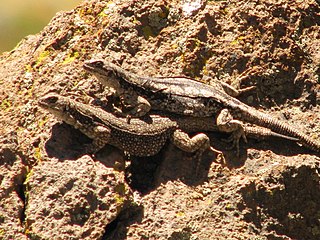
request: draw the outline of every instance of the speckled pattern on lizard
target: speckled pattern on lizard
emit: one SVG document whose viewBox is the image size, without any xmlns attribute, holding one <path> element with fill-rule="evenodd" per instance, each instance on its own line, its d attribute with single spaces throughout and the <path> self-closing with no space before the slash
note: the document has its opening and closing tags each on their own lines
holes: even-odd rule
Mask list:
<svg viewBox="0 0 320 240">
<path fill-rule="evenodd" d="M 108 112 L 100 108 L 88 104 L 84 104 L 68 98 L 52 93 L 46 95 L 39 100 L 39 105 L 53 114 L 59 119 L 71 125 L 86 135 L 94 141 L 88 150 L 93 153 L 98 151 L 107 144 L 113 145 L 133 155 L 140 156 L 149 156 L 157 154 L 169 138 L 178 148 L 188 152 L 196 152 L 197 157 L 201 159 L 201 154 L 206 150 L 210 148 L 210 141 L 207 135 L 200 133 L 191 138 L 186 134 L 191 132 L 212 131 L 220 131 L 210 117 L 202 118 L 181 116 L 173 114 L 167 117 L 159 115 L 149 115 L 142 120 L 138 119 L 133 119 L 129 125 L 124 118 L 119 118 Z M 259 139 L 263 139 L 269 137 L 276 137 L 294 141 L 298 140 L 297 139 L 278 134 L 264 128 L 250 127 L 245 127 L 245 131 L 248 136 Z M 220 152 L 212 148 L 211 151 Z M 236 142 L 238 148 L 239 142 Z"/>
<path fill-rule="evenodd" d="M 312 139 L 297 129 L 282 121 L 276 119 L 243 103 L 237 99 L 230 96 L 224 92 L 216 89 L 213 87 L 185 77 L 141 77 L 107 61 L 98 59 L 85 62 L 84 69 L 96 76 L 104 86 L 114 88 L 118 94 L 127 106 L 131 105 L 132 109 L 128 114 L 135 116 L 141 116 L 147 113 L 151 109 L 159 110 L 184 115 L 203 117 L 212 116 L 220 131 L 229 132 L 240 131 L 239 137 L 245 138 L 242 121 L 265 127 L 270 129 L 275 132 L 296 138 L 298 138 L 301 144 L 310 149 L 320 152 L 320 142 L 315 139 Z"/>
</svg>

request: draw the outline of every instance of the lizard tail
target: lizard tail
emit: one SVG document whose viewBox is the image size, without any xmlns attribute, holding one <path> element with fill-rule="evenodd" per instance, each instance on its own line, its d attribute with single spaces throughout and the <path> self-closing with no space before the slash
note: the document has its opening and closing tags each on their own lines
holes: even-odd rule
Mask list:
<svg viewBox="0 0 320 240">
<path fill-rule="evenodd" d="M 299 139 L 299 143 L 308 148 L 317 152 L 320 152 L 320 142 L 317 141 L 312 139 L 308 136 L 304 134 L 299 132 L 300 131 L 279 120 L 273 118 L 267 115 L 257 111 L 254 111 L 254 113 L 246 116 L 247 117 L 247 121 L 250 121 L 255 124 L 269 128 L 273 131 L 278 132 L 276 133 L 287 135 Z"/>
<path fill-rule="evenodd" d="M 247 136 L 259 139 L 262 138 L 262 139 L 266 139 L 270 137 L 275 137 L 284 139 L 297 142 L 300 139 L 293 137 L 292 137 L 274 132 L 271 129 L 262 127 L 255 127 L 245 126 L 245 132 Z"/>
</svg>

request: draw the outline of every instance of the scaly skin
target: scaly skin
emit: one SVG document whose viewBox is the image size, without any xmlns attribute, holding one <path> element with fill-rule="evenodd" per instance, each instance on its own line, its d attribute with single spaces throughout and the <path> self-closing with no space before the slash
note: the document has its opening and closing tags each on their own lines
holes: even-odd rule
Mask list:
<svg viewBox="0 0 320 240">
<path fill-rule="evenodd" d="M 209 138 L 202 132 L 191 138 L 186 134 L 192 132 L 198 132 L 203 130 L 210 131 L 218 131 L 217 127 L 213 122 L 210 117 L 205 118 L 189 117 L 174 115 L 168 117 L 164 117 L 160 115 L 151 115 L 146 117 L 142 120 L 133 118 L 131 124 L 127 123 L 125 119 L 116 117 L 112 114 L 101 109 L 88 104 L 84 104 L 56 94 L 49 94 L 39 99 L 39 105 L 53 114 L 58 118 L 78 129 L 93 140 L 93 144 L 89 151 L 94 152 L 98 151 L 107 144 L 113 145 L 133 155 L 140 156 L 151 156 L 157 154 L 169 138 L 176 146 L 185 151 L 190 152 L 199 152 L 200 157 L 203 151 L 210 148 L 210 143 Z M 245 127 L 246 134 L 250 137 L 261 139 L 269 137 L 276 137 L 296 141 L 296 139 L 274 133 L 268 129 L 253 127 Z"/>
<path fill-rule="evenodd" d="M 89 151 L 94 153 L 98 151 L 107 144 L 113 145 L 127 152 L 132 155 L 139 156 L 152 156 L 159 152 L 169 138 L 178 148 L 188 152 L 196 152 L 200 159 L 202 152 L 210 148 L 210 140 L 206 135 L 201 133 L 191 138 L 179 128 L 177 123 L 167 118 L 158 117 L 147 119 L 144 121 L 137 119 L 133 119 L 129 125 L 125 119 L 121 119 L 116 117 L 112 114 L 101 109 L 87 104 L 83 104 L 56 94 L 49 94 L 39 99 L 39 105 L 53 114 L 58 118 L 78 129 L 83 133 L 93 140 L 93 144 Z"/>
<path fill-rule="evenodd" d="M 231 132 L 238 131 L 243 132 L 243 128 L 242 124 L 239 120 L 268 128 L 277 133 L 299 139 L 299 142 L 304 146 L 315 151 L 320 152 L 320 142 L 312 139 L 295 128 L 282 121 L 276 119 L 249 106 L 221 91 L 210 86 L 188 78 L 180 77 L 142 77 L 125 70 L 114 64 L 101 60 L 92 60 L 84 64 L 84 69 L 93 74 L 99 79 L 104 86 L 114 88 L 124 101 L 124 105 L 130 106 L 134 109 L 129 113 L 133 116 L 142 116 L 152 109 L 183 115 L 202 117 L 206 117 L 211 116 L 217 120 L 221 120 L 220 115 L 223 110 L 227 110 L 232 116 L 227 122 L 217 121 L 217 125 L 220 131 Z"/>
</svg>

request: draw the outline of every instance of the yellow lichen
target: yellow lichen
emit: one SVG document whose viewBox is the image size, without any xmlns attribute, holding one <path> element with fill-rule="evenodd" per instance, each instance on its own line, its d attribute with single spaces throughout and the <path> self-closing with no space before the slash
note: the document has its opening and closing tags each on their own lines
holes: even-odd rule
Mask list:
<svg viewBox="0 0 320 240">
<path fill-rule="evenodd" d="M 34 86 L 33 85 L 29 88 L 31 89 L 28 89 L 27 94 L 27 98 L 29 98 L 27 99 L 32 98 L 33 94 Z"/>
<path fill-rule="evenodd" d="M 9 110 L 12 105 L 12 103 L 8 98 L 4 98 L 6 99 L 3 99 L 0 105 L 2 110 L 7 111 Z"/>
<path fill-rule="evenodd" d="M 38 122 L 38 126 L 41 127 L 48 121 L 48 117 L 45 117 Z"/>
<path fill-rule="evenodd" d="M 26 64 L 25 67 L 25 71 L 28 72 L 28 73 L 33 71 L 33 69 L 31 65 L 32 64 Z"/>
<path fill-rule="evenodd" d="M 177 212 L 176 215 L 178 217 L 184 217 L 185 215 L 185 213 L 181 211 L 179 212 Z"/>
<path fill-rule="evenodd" d="M 108 7 L 107 7 L 103 9 L 97 16 L 101 18 L 109 17 L 108 16 L 107 12 L 108 8 Z"/>
<path fill-rule="evenodd" d="M 42 156 L 41 149 L 38 147 L 37 146 L 34 150 L 34 154 L 33 154 L 35 158 L 37 161 L 41 161 Z"/>
<path fill-rule="evenodd" d="M 231 210 L 235 209 L 233 205 L 231 204 L 227 204 L 229 205 L 226 205 L 225 209 L 227 210 Z"/>
<path fill-rule="evenodd" d="M 118 194 L 115 194 L 115 200 L 117 204 L 118 205 L 122 205 L 124 203 L 125 199 L 124 197 Z"/>
<path fill-rule="evenodd" d="M 209 75 L 209 72 L 206 66 L 206 64 L 205 64 L 202 70 L 203 75 Z"/>
<path fill-rule="evenodd" d="M 88 7 L 89 8 L 80 8 L 76 9 L 78 10 L 77 12 L 81 19 L 82 18 L 85 16 L 90 15 L 94 12 L 92 12 L 92 8 Z"/>
<path fill-rule="evenodd" d="M 136 25 L 140 24 L 140 21 L 135 17 L 132 18 L 132 23 L 134 23 Z"/>
<path fill-rule="evenodd" d="M 72 52 L 68 54 L 68 55 L 64 60 L 62 63 L 63 65 L 68 64 L 72 62 L 77 58 L 79 58 L 80 55 L 79 52 L 75 51 L 72 51 Z"/>
<path fill-rule="evenodd" d="M 203 42 L 196 38 L 190 38 L 190 40 L 192 40 L 195 44 L 196 47 L 199 47 L 207 45 L 207 43 Z"/>
<path fill-rule="evenodd" d="M 40 66 L 43 61 L 50 55 L 50 51 L 48 50 L 44 50 L 46 51 L 41 52 L 38 56 L 37 60 L 35 62 L 34 67 L 36 67 Z"/>
<path fill-rule="evenodd" d="M 33 170 L 31 168 L 30 172 L 29 170 L 26 176 L 26 178 L 24 182 L 24 185 L 28 184 L 28 183 L 30 179 L 33 174 Z"/>
</svg>

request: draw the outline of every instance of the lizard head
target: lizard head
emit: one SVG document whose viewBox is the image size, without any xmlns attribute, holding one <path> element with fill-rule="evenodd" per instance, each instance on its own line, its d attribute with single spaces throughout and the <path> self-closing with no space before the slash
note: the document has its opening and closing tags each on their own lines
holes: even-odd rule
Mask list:
<svg viewBox="0 0 320 240">
<path fill-rule="evenodd" d="M 94 75 L 104 86 L 118 90 L 120 87 L 119 81 L 120 79 L 118 75 L 120 71 L 119 72 L 120 67 L 112 63 L 99 59 L 94 59 L 92 60 L 87 61 L 83 64 L 83 68 L 88 72 Z"/>
<path fill-rule="evenodd" d="M 69 106 L 69 102 L 66 98 L 55 93 L 50 93 L 42 97 L 38 100 L 38 105 L 44 109 L 48 111 L 58 117 L 64 115 L 67 110 L 68 110 Z"/>
<path fill-rule="evenodd" d="M 38 101 L 39 106 L 43 108 L 52 114 L 59 119 L 71 125 L 76 127 L 76 126 L 79 121 L 80 125 L 84 123 L 90 119 L 82 110 L 86 107 L 82 107 L 82 103 L 76 101 L 67 97 L 61 96 L 57 94 L 53 93 L 50 93 L 40 98 Z"/>
</svg>

